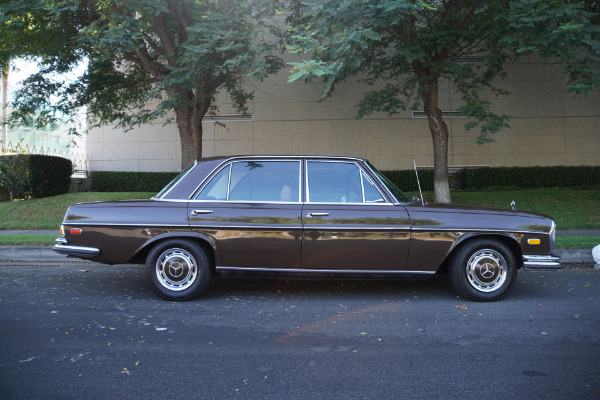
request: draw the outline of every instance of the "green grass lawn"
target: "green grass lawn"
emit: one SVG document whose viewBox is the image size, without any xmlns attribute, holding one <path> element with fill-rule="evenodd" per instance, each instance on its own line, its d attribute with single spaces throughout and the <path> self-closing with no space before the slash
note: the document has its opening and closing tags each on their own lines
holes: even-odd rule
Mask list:
<svg viewBox="0 0 600 400">
<path fill-rule="evenodd" d="M 559 230 L 585 229 L 600 229 L 600 190 L 539 189 L 537 190 L 500 191 L 482 191 L 476 192 L 464 191 L 452 193 L 452 199 L 454 203 L 479 205 L 510 209 L 511 201 L 516 201 L 516 210 L 530 211 L 548 215 L 556 221 Z M 425 191 L 424 196 L 426 200 L 431 201 L 433 193 Z"/>
<path fill-rule="evenodd" d="M 600 229 L 600 190 L 579 190 L 548 189 L 544 190 L 459 192 L 451 193 L 454 203 L 482 205 L 504 208 L 510 208 L 511 201 L 515 200 L 517 209 L 542 213 L 550 216 L 555 219 L 559 230 L 578 229 Z M 0 203 L 0 229 L 54 229 L 58 230 L 68 206 L 73 203 L 95 201 L 104 201 L 152 197 L 155 193 L 136 192 L 128 193 L 106 193 L 89 192 L 85 193 L 73 193 L 40 199 Z M 0 245 L 52 244 L 56 235 L 0 235 Z M 589 248 L 599 243 L 600 237 L 558 237 L 556 247 L 577 248 Z M 432 198 L 432 193 L 425 193 L 425 198 Z"/>
<path fill-rule="evenodd" d="M 59 237 L 59 233 L 57 228 L 56 234 L 52 235 L 44 234 L 34 234 L 12 235 L 0 235 L 0 246 L 21 246 L 40 245 L 49 246 L 54 244 L 55 239 Z"/>
<path fill-rule="evenodd" d="M 510 208 L 511 201 L 515 200 L 517 210 L 531 211 L 549 215 L 556 221 L 559 230 L 582 229 L 600 229 L 600 190 L 581 190 L 547 189 L 542 190 L 505 191 L 495 192 L 457 192 L 452 194 L 453 201 L 457 203 L 482 205 L 505 208 Z"/>
<path fill-rule="evenodd" d="M 86 192 L 84 193 L 72 193 L 44 198 L 20 201 L 0 203 L 0 229 L 4 230 L 25 229 L 59 229 L 68 206 L 74 203 L 100 201 L 107 201 L 140 198 L 150 198 L 157 193 L 131 192 L 104 193 L 96 192 Z"/>
</svg>

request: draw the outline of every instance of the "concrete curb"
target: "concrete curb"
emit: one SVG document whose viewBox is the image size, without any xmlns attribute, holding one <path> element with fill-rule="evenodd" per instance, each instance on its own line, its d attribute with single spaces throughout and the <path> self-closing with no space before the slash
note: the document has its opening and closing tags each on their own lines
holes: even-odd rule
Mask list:
<svg viewBox="0 0 600 400">
<path fill-rule="evenodd" d="M 5 262 L 12 261 L 50 262 L 84 262 L 86 261 L 69 257 L 54 252 L 50 246 L 0 246 L 0 260 Z M 565 264 L 594 264 L 591 249 L 556 249 L 555 254 L 561 257 L 561 262 Z"/>
<path fill-rule="evenodd" d="M 574 264 L 589 263 L 594 264 L 594 262 L 591 249 L 557 249 L 554 253 L 561 258 L 561 262 L 565 264 Z"/>
<path fill-rule="evenodd" d="M 78 262 L 83 260 L 71 258 L 57 253 L 52 250 L 52 247 L 46 246 L 0 246 L 0 261 L 26 261 L 49 262 Z"/>
</svg>

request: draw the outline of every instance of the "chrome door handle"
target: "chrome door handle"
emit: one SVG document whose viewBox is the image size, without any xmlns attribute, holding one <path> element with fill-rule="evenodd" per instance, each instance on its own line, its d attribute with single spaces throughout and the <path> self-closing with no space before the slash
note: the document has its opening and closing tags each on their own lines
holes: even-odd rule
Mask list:
<svg viewBox="0 0 600 400">
<path fill-rule="evenodd" d="M 322 217 L 330 215 L 328 214 L 330 213 L 322 212 L 313 212 L 311 213 L 307 213 L 306 216 L 307 219 L 310 219 L 314 217 Z"/>
<path fill-rule="evenodd" d="M 214 212 L 211 210 L 192 210 L 191 213 L 192 216 L 195 216 L 199 214 L 209 214 Z"/>
</svg>

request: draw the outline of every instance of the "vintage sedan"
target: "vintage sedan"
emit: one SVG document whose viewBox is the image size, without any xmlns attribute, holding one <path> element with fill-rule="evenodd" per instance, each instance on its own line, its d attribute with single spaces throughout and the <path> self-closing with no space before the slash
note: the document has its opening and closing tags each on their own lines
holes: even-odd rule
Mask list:
<svg viewBox="0 0 600 400">
<path fill-rule="evenodd" d="M 429 204 L 409 199 L 365 159 L 341 157 L 247 156 L 203 159 L 184 171 L 152 199 L 75 204 L 69 207 L 54 248 L 58 253 L 108 264 L 145 263 L 150 286 L 158 295 L 170 300 L 186 300 L 197 296 L 206 290 L 214 276 L 250 274 L 256 276 L 323 277 L 426 278 L 447 270 L 452 285 L 460 296 L 476 301 L 493 301 L 503 298 L 515 283 L 517 270 L 557 270 L 561 268 L 559 258 L 553 255 L 556 229 L 554 221 L 546 216 L 527 212 L 460 205 Z"/>
</svg>

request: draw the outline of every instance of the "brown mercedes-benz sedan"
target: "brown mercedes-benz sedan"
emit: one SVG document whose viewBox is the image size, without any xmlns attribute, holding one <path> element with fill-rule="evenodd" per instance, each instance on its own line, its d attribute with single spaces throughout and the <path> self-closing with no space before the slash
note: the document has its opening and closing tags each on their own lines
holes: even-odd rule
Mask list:
<svg viewBox="0 0 600 400">
<path fill-rule="evenodd" d="M 214 275 L 236 275 L 240 274 L 309 277 L 352 277 L 427 278 L 447 269 L 452 284 L 459 295 L 472 300 L 491 301 L 504 297 L 514 284 L 518 270 L 557 270 L 561 268 L 559 258 L 552 255 L 555 239 L 555 222 L 547 216 L 518 211 L 467 206 L 428 204 L 409 200 L 365 159 L 339 157 L 249 156 L 205 159 L 188 168 L 152 199 L 76 204 L 69 207 L 54 249 L 58 253 L 108 264 L 145 263 L 150 286 L 158 295 L 171 300 L 186 300 L 199 295 L 208 287 Z"/>
</svg>

